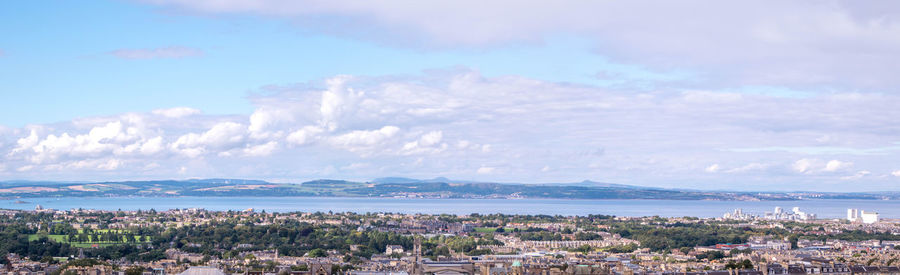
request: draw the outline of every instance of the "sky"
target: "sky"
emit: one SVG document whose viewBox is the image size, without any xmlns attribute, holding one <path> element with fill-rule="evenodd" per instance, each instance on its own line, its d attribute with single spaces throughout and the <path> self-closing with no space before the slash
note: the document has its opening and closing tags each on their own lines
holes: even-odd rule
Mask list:
<svg viewBox="0 0 900 275">
<path fill-rule="evenodd" d="M 900 43 L 900 3 L 893 1 L 468 1 L 372 1 L 100 0 L 96 1 L 13 1 L 0 7 L 0 180 L 49 180 L 88 181 L 205 178 L 242 178 L 294 183 L 319 178 L 362 180 L 393 176 L 499 182 L 546 183 L 593 181 L 658 187 L 725 190 L 900 191 Z"/>
</svg>

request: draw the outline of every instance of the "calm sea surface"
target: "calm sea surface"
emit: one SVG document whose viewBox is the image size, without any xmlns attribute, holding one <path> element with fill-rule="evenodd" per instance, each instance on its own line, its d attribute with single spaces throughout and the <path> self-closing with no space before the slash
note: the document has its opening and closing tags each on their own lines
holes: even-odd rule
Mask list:
<svg viewBox="0 0 900 275">
<path fill-rule="evenodd" d="M 576 200 L 554 199 L 424 199 L 378 198 L 296 197 L 87 197 L 65 197 L 61 198 L 35 198 L 21 199 L 26 203 L 18 203 L 14 200 L 0 200 L 0 208 L 13 209 L 33 209 L 39 204 L 45 208 L 62 209 L 81 208 L 85 209 L 124 210 L 150 209 L 163 210 L 178 208 L 202 208 L 210 210 L 243 210 L 249 208 L 271 212 L 303 211 L 308 212 L 322 211 L 347 212 L 393 212 L 397 213 L 456 214 L 486 213 L 572 215 L 603 214 L 621 216 L 651 216 L 656 215 L 670 217 L 686 216 L 705 217 L 717 217 L 738 207 L 749 213 L 762 214 L 779 206 L 787 210 L 798 207 L 803 211 L 816 214 L 821 218 L 845 218 L 847 208 L 857 208 L 863 210 L 880 212 L 882 218 L 900 218 L 900 201 L 860 200 L 820 200 L 751 202 L 747 201 L 694 201 L 672 200 Z"/>
</svg>

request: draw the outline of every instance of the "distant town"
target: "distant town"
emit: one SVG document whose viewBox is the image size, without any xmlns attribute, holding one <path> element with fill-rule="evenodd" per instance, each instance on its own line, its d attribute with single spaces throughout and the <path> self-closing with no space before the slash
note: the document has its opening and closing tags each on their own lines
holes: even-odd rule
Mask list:
<svg viewBox="0 0 900 275">
<path fill-rule="evenodd" d="M 173 274 L 196 275 L 229 274 L 263 275 L 344 274 L 727 274 L 763 275 L 778 274 L 900 274 L 900 221 L 880 218 L 874 211 L 848 209 L 846 219 L 821 219 L 798 208 L 788 211 L 779 207 L 764 214 L 743 213 L 739 208 L 719 218 L 620 217 L 605 215 L 569 216 L 481 214 L 459 215 L 426 215 L 422 214 L 301 212 L 277 213 L 247 209 L 243 211 L 211 211 L 200 209 L 109 211 L 82 209 L 57 210 L 38 207 L 33 210 L 0 210 L 2 273 L 23 275 L 154 275 Z"/>
<path fill-rule="evenodd" d="M 739 191 L 713 191 L 670 189 L 586 181 L 579 182 L 530 184 L 511 183 L 475 182 L 437 178 L 424 180 L 404 178 L 379 178 L 366 182 L 326 179 L 313 180 L 300 183 L 275 183 L 259 180 L 235 179 L 209 179 L 85 182 L 25 181 L 0 181 L 0 199 L 17 199 L 59 197 L 115 197 L 130 196 L 165 197 L 188 196 L 211 196 L 220 197 L 235 196 L 282 197 L 286 196 L 307 197 L 371 197 L 394 198 L 461 199 L 511 199 L 534 198 L 583 199 L 639 199 L 684 200 L 753 201 L 782 201 L 820 199 L 900 200 L 900 192 L 761 192 Z"/>
<path fill-rule="evenodd" d="M 736 209 L 729 213 L 725 213 L 723 216 L 724 219 L 739 220 L 755 220 L 759 219 L 768 220 L 802 221 L 816 220 L 817 215 L 802 211 L 799 207 L 795 207 L 790 211 L 786 211 L 780 207 L 775 207 L 773 212 L 765 212 L 762 216 L 750 213 L 746 213 L 741 209 Z M 847 221 L 852 222 L 861 222 L 867 224 L 872 224 L 879 221 L 879 213 L 872 211 L 868 211 L 850 208 L 852 209 L 847 209 Z"/>
</svg>

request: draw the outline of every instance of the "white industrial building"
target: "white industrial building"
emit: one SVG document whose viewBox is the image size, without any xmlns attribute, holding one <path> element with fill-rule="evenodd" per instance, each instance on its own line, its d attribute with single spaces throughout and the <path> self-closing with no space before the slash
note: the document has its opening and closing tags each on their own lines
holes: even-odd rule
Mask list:
<svg viewBox="0 0 900 275">
<path fill-rule="evenodd" d="M 847 210 L 847 220 L 851 222 L 855 222 L 855 221 L 859 220 L 859 210 L 857 209 L 852 209 L 852 208 Z"/>
<path fill-rule="evenodd" d="M 854 209 L 847 209 L 847 220 L 851 222 L 860 222 L 864 223 L 869 224 L 875 223 L 879 221 L 879 215 L 877 212 L 871 211 L 868 212 L 864 210 Z"/>
<path fill-rule="evenodd" d="M 860 211 L 860 219 L 861 219 L 863 223 L 870 224 L 875 223 L 879 221 L 879 213 L 875 212 Z"/>
</svg>

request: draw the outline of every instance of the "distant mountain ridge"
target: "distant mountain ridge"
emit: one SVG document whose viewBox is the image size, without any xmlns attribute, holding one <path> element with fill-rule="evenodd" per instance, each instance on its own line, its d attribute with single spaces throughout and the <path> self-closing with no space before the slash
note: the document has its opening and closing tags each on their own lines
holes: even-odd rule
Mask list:
<svg viewBox="0 0 900 275">
<path fill-rule="evenodd" d="M 443 177 L 438 177 L 431 179 L 417 179 L 401 177 L 385 177 L 383 178 L 377 178 L 371 181 L 373 183 L 450 183 L 486 183 L 507 184 L 538 185 L 546 185 L 569 186 L 598 187 L 615 187 L 641 189 L 663 189 L 661 188 L 637 186 L 611 183 L 597 182 L 586 180 L 580 182 L 558 183 L 528 183 L 530 184 L 516 183 L 490 182 L 485 182 L 461 180 L 453 180 Z"/>
<path fill-rule="evenodd" d="M 85 182 L 43 181 L 27 181 L 17 180 L 0 182 L 0 198 L 54 197 L 125 196 L 304 196 L 438 198 L 506 199 L 529 198 L 579 199 L 661 199 L 684 200 L 777 200 L 818 199 L 900 199 L 900 192 L 872 193 L 783 192 L 757 192 L 711 191 L 657 188 L 588 181 L 569 183 L 546 183 L 530 184 L 481 182 L 449 179 L 441 177 L 430 179 L 417 179 L 398 177 L 386 177 L 363 182 L 329 179 L 322 179 L 296 183 L 275 183 L 259 180 L 214 178 L 206 179 L 125 181 Z"/>
</svg>

